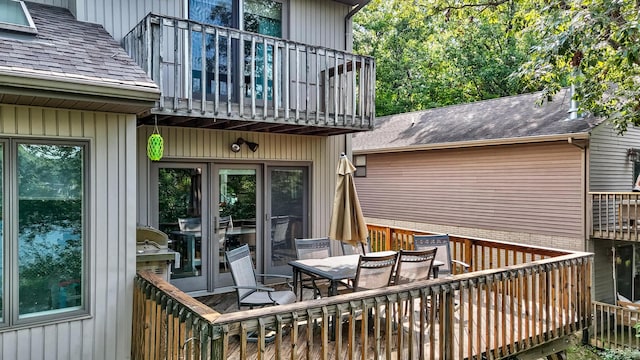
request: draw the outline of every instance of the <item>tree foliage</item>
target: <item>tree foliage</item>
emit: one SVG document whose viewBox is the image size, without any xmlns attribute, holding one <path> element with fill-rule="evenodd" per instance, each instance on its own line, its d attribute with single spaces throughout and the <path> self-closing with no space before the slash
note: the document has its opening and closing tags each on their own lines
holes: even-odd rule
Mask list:
<svg viewBox="0 0 640 360">
<path fill-rule="evenodd" d="M 546 94 L 554 93 L 569 80 L 577 84 L 577 93 L 576 98 L 582 111 L 609 119 L 620 133 L 626 131 L 628 124 L 640 125 L 640 30 L 638 26 L 640 7 L 640 1 L 606 0 L 548 0 L 537 7 L 541 15 L 526 30 L 530 33 L 542 34 L 541 42 L 534 47 L 529 61 L 524 64 L 517 75 L 526 82 L 542 85 Z"/>
<path fill-rule="evenodd" d="M 358 52 L 375 56 L 377 63 L 377 75 L 376 110 L 378 115 L 384 115 L 517 94 L 525 91 L 525 85 L 519 78 L 510 76 L 526 61 L 529 48 L 537 41 L 536 34 L 522 31 L 531 21 L 531 13 L 517 1 L 501 1 L 485 4 L 459 4 L 454 6 L 445 1 L 434 1 L 418 0 L 411 2 L 396 0 L 374 0 L 356 16 L 354 30 L 354 47 Z"/>
<path fill-rule="evenodd" d="M 354 44 L 357 51 L 375 56 L 377 60 L 377 112 L 382 115 L 539 90 L 543 90 L 543 99 L 572 83 L 576 84 L 576 96 L 581 112 L 610 119 L 620 133 L 624 132 L 629 124 L 640 125 L 640 1 L 608 0 L 438 0 L 392 1 L 374 0 L 355 17 Z"/>
</svg>

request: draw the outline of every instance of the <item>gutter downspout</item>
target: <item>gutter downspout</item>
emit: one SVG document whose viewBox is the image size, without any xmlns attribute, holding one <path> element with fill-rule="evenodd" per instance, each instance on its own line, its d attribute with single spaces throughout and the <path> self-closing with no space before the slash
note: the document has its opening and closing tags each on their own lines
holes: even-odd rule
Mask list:
<svg viewBox="0 0 640 360">
<path fill-rule="evenodd" d="M 344 37 L 345 42 L 344 44 L 345 52 L 348 48 L 349 32 L 347 29 L 349 22 L 353 16 L 368 4 L 372 0 L 363 0 L 345 16 L 344 23 L 344 30 L 345 28 Z M 345 142 L 345 153 L 353 160 L 353 156 L 351 142 L 351 134 L 344 134 Z"/>
<path fill-rule="evenodd" d="M 344 30 L 345 28 L 344 39 L 345 43 L 344 44 L 345 52 L 347 49 L 348 41 L 349 37 L 348 36 L 349 32 L 347 31 L 347 27 L 349 22 L 352 17 L 371 1 L 372 0 L 364 0 L 361 2 L 346 15 L 344 21 Z"/>
</svg>

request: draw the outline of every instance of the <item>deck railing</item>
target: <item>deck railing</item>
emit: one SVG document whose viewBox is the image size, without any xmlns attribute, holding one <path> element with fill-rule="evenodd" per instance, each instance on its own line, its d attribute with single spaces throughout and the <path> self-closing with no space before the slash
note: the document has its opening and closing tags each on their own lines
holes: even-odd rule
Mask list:
<svg viewBox="0 0 640 360">
<path fill-rule="evenodd" d="M 590 192 L 591 204 L 591 237 L 598 238 L 616 240 L 640 241 L 640 193 L 634 192 Z"/>
<path fill-rule="evenodd" d="M 593 325 L 589 341 L 591 345 L 601 348 L 627 348 L 640 349 L 640 337 L 636 336 L 637 332 L 635 328 L 636 324 L 640 323 L 640 308 L 629 308 L 593 301 Z"/>
<path fill-rule="evenodd" d="M 152 113 L 249 121 L 263 121 L 310 126 L 338 127 L 359 130 L 373 129 L 375 82 L 375 63 L 373 58 L 234 29 L 204 24 L 185 19 L 149 14 L 122 40 L 125 49 L 159 86 L 162 96 Z"/>
<path fill-rule="evenodd" d="M 516 265 L 568 254 L 571 252 L 551 248 L 537 247 L 485 239 L 449 235 L 451 243 L 452 258 L 470 264 L 470 271 L 477 271 L 500 268 L 512 265 Z M 372 224 L 368 224 L 369 237 L 371 241 L 372 249 L 376 251 L 406 249 L 413 250 L 413 235 L 428 235 L 432 233 L 422 231 Z M 454 272 L 459 269 L 453 268 Z"/>
<path fill-rule="evenodd" d="M 513 355 L 587 328 L 591 322 L 591 277 L 592 255 L 585 253 L 570 253 L 497 269 L 489 269 L 443 278 L 301 302 L 289 305 L 237 312 L 220 315 L 191 299 L 152 274 L 139 273 L 136 282 L 134 301 L 133 358 L 202 359 L 258 358 L 291 359 L 397 358 L 424 359 L 500 358 Z M 497 243 L 496 249 L 518 249 L 518 244 Z M 536 248 L 522 247 L 516 253 L 534 253 Z M 482 240 L 482 246 L 488 247 L 491 242 Z M 548 257 L 548 251 L 544 249 L 541 256 Z M 254 334 L 255 341 L 248 341 Z"/>
</svg>

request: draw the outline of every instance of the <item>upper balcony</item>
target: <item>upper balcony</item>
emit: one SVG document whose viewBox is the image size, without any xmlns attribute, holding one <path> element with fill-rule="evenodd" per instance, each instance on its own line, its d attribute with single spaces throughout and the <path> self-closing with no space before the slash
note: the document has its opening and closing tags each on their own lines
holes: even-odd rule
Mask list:
<svg viewBox="0 0 640 360">
<path fill-rule="evenodd" d="M 375 61 L 369 57 L 300 43 L 230 28 L 208 25 L 184 19 L 149 14 L 123 40 L 125 49 L 159 86 L 162 94 L 154 109 L 139 117 L 139 124 L 153 124 L 156 116 L 161 125 L 313 135 L 335 135 L 373 129 L 375 113 Z"/>
</svg>

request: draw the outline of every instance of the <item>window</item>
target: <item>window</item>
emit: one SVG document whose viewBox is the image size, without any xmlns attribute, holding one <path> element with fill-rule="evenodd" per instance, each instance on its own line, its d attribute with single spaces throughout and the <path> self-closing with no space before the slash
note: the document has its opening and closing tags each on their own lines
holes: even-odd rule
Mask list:
<svg viewBox="0 0 640 360">
<path fill-rule="evenodd" d="M 5 260 L 0 264 L 0 279 L 4 293 L 10 296 L 0 298 L 3 325 L 12 325 L 74 315 L 86 312 L 86 261 L 85 257 L 86 243 L 86 143 L 46 143 L 27 141 L 11 140 L 0 143 L 0 171 L 4 180 L 0 188 L 0 202 L 7 211 L 0 211 L 1 236 L 0 249 L 10 254 L 0 258 Z M 16 169 L 7 173 L 6 169 Z"/>
<path fill-rule="evenodd" d="M 23 1 L 5 0 L 0 0 L 0 29 L 36 34 L 37 30 L 30 15 L 26 6 Z"/>
<path fill-rule="evenodd" d="M 354 174 L 355 177 L 366 177 L 366 155 L 354 155 L 353 160 L 354 158 L 354 165 L 356 168 L 356 170 Z"/>
</svg>

